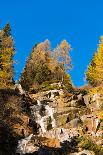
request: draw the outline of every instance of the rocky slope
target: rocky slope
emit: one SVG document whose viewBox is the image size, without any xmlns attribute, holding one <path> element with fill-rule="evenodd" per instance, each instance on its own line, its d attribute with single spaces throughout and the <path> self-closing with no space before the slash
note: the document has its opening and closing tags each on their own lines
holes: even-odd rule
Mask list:
<svg viewBox="0 0 103 155">
<path fill-rule="evenodd" d="M 2 155 L 28 154 L 47 155 L 90 155 L 103 155 L 103 113 L 102 109 L 103 105 L 102 95 L 98 94 L 88 95 L 90 94 L 76 93 L 69 93 L 64 89 L 55 89 L 46 91 L 42 91 L 35 93 L 26 92 L 22 89 L 20 85 L 16 85 L 15 89 L 9 90 L 1 90 L 0 93 L 0 112 L 1 116 L 0 121 L 0 150 Z"/>
</svg>

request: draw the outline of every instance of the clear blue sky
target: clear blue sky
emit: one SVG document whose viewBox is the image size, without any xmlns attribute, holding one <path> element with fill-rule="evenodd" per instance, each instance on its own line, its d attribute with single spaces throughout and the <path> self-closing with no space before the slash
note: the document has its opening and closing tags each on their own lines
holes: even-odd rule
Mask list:
<svg viewBox="0 0 103 155">
<path fill-rule="evenodd" d="M 23 68 L 26 60 L 33 46 L 37 43 L 43 41 L 48 38 L 54 48 L 61 40 L 65 39 L 71 44 L 72 48 L 71 54 L 73 67 L 71 74 L 73 83 L 77 86 L 82 86 L 84 83 L 84 73 L 91 59 L 94 52 L 97 48 L 97 45 L 99 41 L 99 37 L 103 34 L 103 0 L 0 0 L 0 27 L 4 26 L 8 22 L 10 22 L 13 36 L 15 41 L 15 45 L 16 53 L 15 58 L 19 63 L 15 67 L 16 72 L 15 79 L 18 79 L 19 75 Z"/>
</svg>

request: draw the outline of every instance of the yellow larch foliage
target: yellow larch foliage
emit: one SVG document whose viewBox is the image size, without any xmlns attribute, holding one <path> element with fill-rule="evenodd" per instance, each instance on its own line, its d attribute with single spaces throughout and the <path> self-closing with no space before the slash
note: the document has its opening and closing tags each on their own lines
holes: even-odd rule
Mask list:
<svg viewBox="0 0 103 155">
<path fill-rule="evenodd" d="M 15 52 L 14 51 L 13 38 L 11 37 L 10 30 L 11 32 L 10 26 L 8 23 L 0 32 L 0 85 L 1 89 L 3 87 L 7 87 L 11 85 L 12 84 L 13 74 L 14 74 L 13 67 L 13 62 L 14 64 L 13 57 Z"/>
<path fill-rule="evenodd" d="M 98 46 L 97 52 L 95 52 L 92 59 L 90 65 L 89 63 L 88 69 L 86 73 L 86 78 L 90 85 L 91 84 L 93 86 L 98 86 L 102 84 L 103 84 L 103 35 L 100 39 L 100 42 Z"/>
</svg>

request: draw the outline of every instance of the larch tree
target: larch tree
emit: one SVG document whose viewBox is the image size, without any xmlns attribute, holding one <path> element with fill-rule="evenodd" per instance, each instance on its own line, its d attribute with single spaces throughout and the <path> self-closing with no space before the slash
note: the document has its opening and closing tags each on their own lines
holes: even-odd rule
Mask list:
<svg viewBox="0 0 103 155">
<path fill-rule="evenodd" d="M 1 30 L 0 31 L 0 87 L 8 87 L 12 85 L 14 73 L 13 64 L 14 63 L 13 58 L 15 52 L 14 48 L 14 44 L 13 39 L 11 35 L 11 29 L 9 24 L 5 24 L 7 25 Z"/>
<path fill-rule="evenodd" d="M 43 82 L 47 80 L 49 80 L 50 71 L 47 64 L 49 60 L 49 52 L 50 44 L 48 40 L 45 41 L 41 43 L 36 45 L 33 49 L 26 63 L 26 65 L 24 69 L 22 74 L 21 75 L 20 82 L 22 86 L 25 90 L 29 90 L 30 87 L 35 83 L 41 84 Z"/>
<path fill-rule="evenodd" d="M 103 35 L 100 39 L 100 41 L 98 47 L 97 52 L 95 52 L 91 61 L 88 67 L 88 69 L 86 73 L 86 79 L 90 85 L 94 86 L 98 86 L 102 84 L 103 84 Z"/>
<path fill-rule="evenodd" d="M 71 60 L 69 52 L 70 52 L 71 48 L 71 47 L 67 41 L 65 40 L 64 40 L 60 43 L 61 44 L 57 46 L 54 50 L 53 55 L 54 59 L 56 59 L 59 63 L 61 67 L 62 71 L 62 82 L 64 79 L 64 75 L 63 75 L 66 71 L 70 70 L 71 66 Z"/>
</svg>

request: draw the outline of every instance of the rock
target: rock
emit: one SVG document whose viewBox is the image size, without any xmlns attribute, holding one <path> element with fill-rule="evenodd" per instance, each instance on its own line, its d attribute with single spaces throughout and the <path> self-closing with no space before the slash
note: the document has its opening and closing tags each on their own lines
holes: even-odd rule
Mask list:
<svg viewBox="0 0 103 155">
<path fill-rule="evenodd" d="M 102 139 L 103 135 L 103 130 L 98 130 L 96 133 L 97 138 L 98 137 L 101 137 Z"/>
<path fill-rule="evenodd" d="M 71 103 L 71 107 L 76 107 L 77 105 L 77 104 L 76 100 L 72 100 Z"/>
<path fill-rule="evenodd" d="M 95 110 L 99 110 L 103 109 L 103 95 L 101 95 L 97 93 L 95 93 L 91 98 L 90 103 L 92 103 L 88 106 L 91 106 L 89 107 Z"/>
<path fill-rule="evenodd" d="M 82 94 L 78 94 L 80 95 L 74 95 L 71 97 L 70 98 L 68 101 L 69 101 L 72 107 L 85 106 L 86 105 L 84 101 L 84 98 Z"/>
<path fill-rule="evenodd" d="M 77 95 L 78 100 L 82 100 L 83 99 L 83 95 L 82 94 L 78 94 L 80 95 Z"/>
<path fill-rule="evenodd" d="M 96 154 L 92 151 L 87 150 L 83 150 L 83 151 L 76 153 L 69 154 L 72 155 L 94 155 Z"/>
<path fill-rule="evenodd" d="M 59 140 L 59 142 L 70 141 L 71 141 L 71 138 L 76 137 L 78 134 L 76 130 L 74 129 L 70 130 L 72 129 L 59 128 L 55 128 L 55 129 L 50 130 L 45 133 L 44 133 L 39 136 L 49 138 L 54 138 L 55 140 L 55 138 Z"/>
<path fill-rule="evenodd" d="M 80 118 L 76 118 L 70 121 L 70 125 L 72 128 L 76 128 L 82 125 L 82 122 Z"/>
<path fill-rule="evenodd" d="M 98 116 L 90 114 L 91 115 L 85 115 L 81 117 L 82 123 L 83 121 L 83 126 L 88 129 L 86 130 L 90 133 L 92 133 L 90 134 L 94 137 L 99 136 L 99 130 L 98 132 L 100 125 L 101 121 L 100 120 L 98 117 Z M 100 134 L 101 136 L 101 131 Z M 96 134 L 97 132 L 97 136 Z"/>
<path fill-rule="evenodd" d="M 85 95 L 83 96 L 85 105 L 88 107 L 88 106 L 90 103 L 90 95 Z"/>
<path fill-rule="evenodd" d="M 63 114 L 59 116 L 56 118 L 56 124 L 58 127 L 61 126 L 65 125 L 67 122 L 68 118 L 68 114 L 64 114 L 63 116 Z"/>
<path fill-rule="evenodd" d="M 50 99 L 55 100 L 53 99 L 57 96 L 59 96 L 59 94 L 60 90 L 58 90 L 54 89 L 56 90 L 51 90 L 46 92 L 44 95 L 45 96 Z"/>
</svg>

